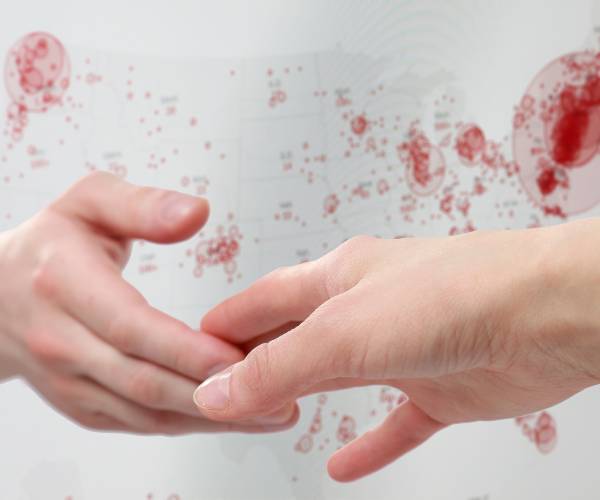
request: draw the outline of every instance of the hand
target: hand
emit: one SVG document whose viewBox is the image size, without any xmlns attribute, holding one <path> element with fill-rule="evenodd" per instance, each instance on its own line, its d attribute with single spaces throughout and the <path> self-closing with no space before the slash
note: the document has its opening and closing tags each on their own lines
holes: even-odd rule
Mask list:
<svg viewBox="0 0 600 500">
<path fill-rule="evenodd" d="M 109 174 L 95 173 L 80 181 L 58 200 L 24 224 L 0 236 L 0 376 L 23 376 L 46 399 L 64 414 L 88 428 L 143 433 L 177 434 L 186 432 L 231 430 L 258 431 L 266 429 L 264 422 L 241 422 L 237 425 L 215 423 L 200 417 L 191 399 L 195 386 L 210 374 L 243 358 L 243 354 L 237 347 L 211 336 L 193 331 L 184 324 L 149 306 L 141 294 L 121 277 L 121 272 L 128 259 L 132 238 L 168 243 L 184 240 L 200 229 L 209 214 L 206 200 L 173 192 L 130 185 Z M 293 423 L 294 415 L 273 415 L 267 421 L 273 424 Z"/>
<path fill-rule="evenodd" d="M 238 295 L 222 303 L 203 318 L 202 329 L 232 342 L 260 344 L 244 360 L 203 383 L 194 397 L 204 415 L 219 421 L 234 421 L 293 407 L 294 398 L 311 393 L 368 384 L 397 386 L 409 397 L 408 401 L 394 409 L 380 426 L 339 450 L 329 461 L 329 473 L 339 481 L 353 480 L 378 469 L 417 446 L 444 427 L 454 423 L 519 416 L 557 403 L 600 380 L 600 259 L 597 255 L 600 232 L 599 221 L 587 221 L 544 229 L 475 233 L 452 238 L 383 240 L 366 237 L 354 238 L 317 261 L 274 271 Z"/>
</svg>

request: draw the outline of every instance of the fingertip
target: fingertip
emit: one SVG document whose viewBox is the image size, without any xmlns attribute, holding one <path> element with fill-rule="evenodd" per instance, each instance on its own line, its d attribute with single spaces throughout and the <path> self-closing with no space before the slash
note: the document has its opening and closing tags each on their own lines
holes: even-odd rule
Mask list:
<svg viewBox="0 0 600 500">
<path fill-rule="evenodd" d="M 205 198 L 201 197 L 197 197 L 200 206 L 200 210 L 202 214 L 203 217 L 200 222 L 202 226 L 206 223 L 210 215 L 210 205 L 209 201 Z"/>
<path fill-rule="evenodd" d="M 335 457 L 336 457 L 337 453 L 331 456 L 327 464 L 327 471 L 330 477 L 334 480 L 338 482 L 343 483 L 350 482 L 351 480 L 348 476 L 344 474 L 344 470 L 338 466 L 338 462 Z"/>
<path fill-rule="evenodd" d="M 161 225 L 165 232 L 164 236 L 159 239 L 163 242 L 174 242 L 184 240 L 189 238 L 203 227 L 208 219 L 210 212 L 210 206 L 207 200 L 203 198 L 175 192 L 168 192 L 159 213 L 159 218 Z"/>
<path fill-rule="evenodd" d="M 342 483 L 346 483 L 354 481 L 367 474 L 361 471 L 360 466 L 361 464 L 356 462 L 356 456 L 352 452 L 350 445 L 346 445 L 332 455 L 328 461 L 327 466 L 327 471 L 331 478 L 336 481 Z"/>
<path fill-rule="evenodd" d="M 446 425 L 432 419 L 409 400 L 394 409 L 380 425 L 362 435 L 336 452 L 329 460 L 327 468 L 332 479 L 341 482 L 353 481 L 378 471 L 406 454 L 422 444 Z"/>
<path fill-rule="evenodd" d="M 222 322 L 220 318 L 222 317 L 221 311 L 222 309 L 220 304 L 219 304 L 205 314 L 200 323 L 200 329 L 212 335 L 218 335 L 219 331 L 219 327 Z"/>
</svg>

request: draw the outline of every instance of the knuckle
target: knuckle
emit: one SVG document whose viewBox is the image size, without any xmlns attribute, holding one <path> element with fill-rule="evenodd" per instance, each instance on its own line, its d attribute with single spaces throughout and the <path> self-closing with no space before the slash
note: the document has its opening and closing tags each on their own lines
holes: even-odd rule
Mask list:
<svg viewBox="0 0 600 500">
<path fill-rule="evenodd" d="M 373 243 L 377 238 L 367 235 L 358 235 L 352 237 L 344 242 L 343 244 L 338 247 L 338 251 L 349 256 L 351 256 L 357 253 L 361 253 Z"/>
<path fill-rule="evenodd" d="M 72 368 L 75 363 L 74 358 L 67 344 L 57 336 L 44 329 L 35 329 L 28 332 L 24 335 L 25 345 L 30 353 L 40 364 L 58 369 L 66 370 Z"/>
<path fill-rule="evenodd" d="M 350 238 L 324 257 L 324 270 L 327 290 L 330 296 L 338 295 L 350 289 L 359 282 L 364 272 L 365 265 L 364 263 L 368 253 L 372 247 L 377 238 L 371 236 L 361 235 Z"/>
<path fill-rule="evenodd" d="M 55 248 L 47 248 L 40 258 L 32 274 L 32 282 L 33 290 L 43 297 L 50 298 L 54 296 L 60 283 L 56 269 L 60 267 L 61 258 Z"/>
<path fill-rule="evenodd" d="M 320 338 L 336 338 L 336 335 L 349 324 L 348 318 L 355 312 L 349 309 L 349 300 L 342 294 L 333 297 L 318 307 L 309 319 L 315 323 L 313 330 L 318 334 Z"/>
<path fill-rule="evenodd" d="M 162 384 L 157 380 L 156 373 L 153 374 L 154 369 L 151 367 L 143 367 L 133 374 L 128 383 L 127 393 L 130 398 L 148 407 L 160 408 L 164 406 L 166 398 L 166 391 Z"/>
</svg>

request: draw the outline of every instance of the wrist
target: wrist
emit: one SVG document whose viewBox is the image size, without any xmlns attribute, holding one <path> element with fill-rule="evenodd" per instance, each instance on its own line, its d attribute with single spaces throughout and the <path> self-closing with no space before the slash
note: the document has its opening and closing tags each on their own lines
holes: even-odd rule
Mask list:
<svg viewBox="0 0 600 500">
<path fill-rule="evenodd" d="M 600 383 L 600 252 L 600 219 L 587 219 L 550 227 L 534 231 L 540 258 L 537 262 L 537 277 L 535 295 L 529 303 L 535 307 L 529 316 L 537 325 L 534 330 L 547 352 L 563 361 L 565 366 L 573 370 L 572 374 L 578 373 L 584 386 Z"/>
<path fill-rule="evenodd" d="M 0 233 L 0 382 L 20 375 L 19 349 L 17 347 L 15 339 L 10 335 L 7 320 L 11 314 L 11 310 L 14 306 L 14 296 L 11 292 L 9 274 L 11 271 L 9 249 L 10 232 Z"/>
</svg>

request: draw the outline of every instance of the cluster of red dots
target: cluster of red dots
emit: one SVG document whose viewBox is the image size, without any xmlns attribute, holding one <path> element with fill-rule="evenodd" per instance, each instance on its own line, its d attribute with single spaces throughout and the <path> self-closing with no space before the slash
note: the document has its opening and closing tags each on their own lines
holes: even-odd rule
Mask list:
<svg viewBox="0 0 600 500">
<path fill-rule="evenodd" d="M 472 124 L 464 125 L 459 131 L 456 141 L 456 148 L 459 158 L 464 165 L 469 166 L 473 166 L 479 164 L 482 159 L 486 143 L 485 136 L 483 132 L 479 126 Z"/>
<path fill-rule="evenodd" d="M 600 164 L 600 114 L 600 59 L 595 51 L 584 51 L 563 56 L 551 62 L 539 73 L 529 86 L 522 100 L 515 109 L 513 122 L 514 130 L 514 155 L 520 169 L 521 180 L 529 196 L 546 214 L 564 217 L 590 209 L 600 201 L 600 194 L 595 187 L 598 177 L 597 171 Z"/>
<path fill-rule="evenodd" d="M 287 100 L 287 95 L 285 91 L 279 89 L 272 92 L 272 94 L 269 100 L 269 107 L 271 108 L 275 108 L 279 105 L 280 105 L 284 104 Z"/>
<path fill-rule="evenodd" d="M 519 426 L 526 437 L 535 444 L 538 450 L 542 453 L 546 454 L 551 452 L 555 448 L 557 441 L 557 435 L 556 424 L 552 416 L 548 412 L 544 411 L 536 415 L 528 415 L 516 418 L 515 423 Z"/>
<path fill-rule="evenodd" d="M 277 72 L 271 67 L 267 69 L 266 74 L 267 78 L 269 79 L 268 84 L 271 90 L 271 93 L 268 102 L 269 108 L 274 109 L 284 104 L 288 99 L 287 92 L 282 88 L 283 84 L 282 78 L 287 78 L 293 73 L 294 69 L 288 66 L 282 69 L 280 78 L 276 77 Z M 298 65 L 295 69 L 297 73 L 302 73 L 303 67 Z"/>
<path fill-rule="evenodd" d="M 414 125 L 409 132 L 409 140 L 398 145 L 397 150 L 399 157 L 407 166 L 406 172 L 408 185 L 415 194 L 422 195 L 429 195 L 438 189 L 441 185 L 444 179 L 446 168 L 444 157 L 439 149 L 433 145 L 426 135 Z"/>
<path fill-rule="evenodd" d="M 318 397 L 318 405 L 313 416 L 311 423 L 307 432 L 300 436 L 300 437 L 294 446 L 294 450 L 300 453 L 308 453 L 313 449 L 315 437 L 322 431 L 322 410 L 327 401 L 327 396 L 323 394 Z M 329 444 L 329 440 L 327 437 L 324 442 L 325 444 Z M 319 448 L 323 450 L 323 445 Z"/>
<path fill-rule="evenodd" d="M 216 236 L 207 239 L 203 239 L 195 246 L 195 265 L 194 274 L 197 278 L 202 276 L 206 267 L 222 266 L 228 278 L 228 282 L 232 282 L 237 271 L 237 265 L 236 258 L 240 253 L 240 242 L 243 237 L 237 225 L 231 225 L 227 230 L 221 225 L 216 228 Z"/>
<path fill-rule="evenodd" d="M 195 195 L 202 196 L 206 194 L 210 185 L 210 180 L 205 176 L 194 176 L 196 177 L 183 176 L 180 181 L 181 188 L 187 188 L 194 184 L 195 188 Z"/>
<path fill-rule="evenodd" d="M 274 220 L 280 222 L 293 222 L 297 223 L 302 227 L 306 227 L 307 224 L 305 220 L 303 220 L 299 214 L 294 211 L 292 203 L 288 201 L 280 204 L 281 210 L 274 213 Z"/>
<path fill-rule="evenodd" d="M 328 195 L 325 199 L 323 204 L 324 208 L 324 217 L 335 214 L 340 204 L 340 201 L 337 195 L 335 193 Z"/>
<path fill-rule="evenodd" d="M 357 437 L 356 430 L 356 421 L 353 417 L 348 415 L 343 415 L 337 427 L 336 436 L 339 442 L 343 444 L 347 444 L 353 440 Z"/>
<path fill-rule="evenodd" d="M 407 396 L 403 393 L 393 388 L 389 387 L 382 387 L 380 390 L 379 402 L 385 406 L 386 413 L 390 413 L 396 406 L 398 406 L 402 404 L 408 400 Z M 371 415 L 374 416 L 376 415 L 376 410 L 372 410 Z"/>
<path fill-rule="evenodd" d="M 359 151 L 365 154 L 373 155 L 374 158 L 385 158 L 387 154 L 386 147 L 388 143 L 388 139 L 384 136 L 378 140 L 373 132 L 384 129 L 386 124 L 385 117 L 381 116 L 376 119 L 368 119 L 365 113 L 354 115 L 352 111 L 342 113 L 342 119 L 349 123 L 351 134 L 347 134 L 345 130 L 340 130 L 340 138 L 346 138 L 347 149 L 344 152 L 344 158 L 352 158 L 353 152 Z"/>
<path fill-rule="evenodd" d="M 317 435 L 320 434 L 323 428 L 323 421 L 324 407 L 327 402 L 327 395 L 323 394 L 318 397 L 318 404 L 310 424 L 308 431 L 302 434 L 294 446 L 294 450 L 300 453 L 306 454 L 313 450 Z M 335 433 L 336 438 L 341 446 L 348 443 L 357 437 L 357 426 L 355 418 L 349 415 L 342 415 L 337 422 L 337 427 Z M 323 451 L 327 445 L 331 442 L 329 438 L 325 437 L 319 446 L 318 450 Z M 338 419 L 338 415 L 336 411 L 331 411 L 331 417 Z"/>
<path fill-rule="evenodd" d="M 311 146 L 308 141 L 304 141 L 301 146 L 297 156 L 302 156 L 302 158 L 295 160 L 293 151 L 285 151 L 280 154 L 281 164 L 282 171 L 288 173 L 298 173 L 305 177 L 307 184 L 313 184 L 317 176 L 316 172 L 311 167 L 315 168 L 325 166 L 328 160 L 327 154 L 323 153 L 310 153 Z"/>
<path fill-rule="evenodd" d="M 48 33 L 36 32 L 27 35 L 18 41 L 9 51 L 5 66 L 4 76 L 6 88 L 11 99 L 7 115 L 11 130 L 10 135 L 14 141 L 18 141 L 22 138 L 24 130 L 28 123 L 28 112 L 46 112 L 49 107 L 62 104 L 62 98 L 69 86 L 70 80 L 70 63 L 67 53 L 60 41 Z"/>
</svg>

